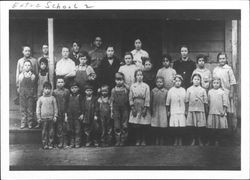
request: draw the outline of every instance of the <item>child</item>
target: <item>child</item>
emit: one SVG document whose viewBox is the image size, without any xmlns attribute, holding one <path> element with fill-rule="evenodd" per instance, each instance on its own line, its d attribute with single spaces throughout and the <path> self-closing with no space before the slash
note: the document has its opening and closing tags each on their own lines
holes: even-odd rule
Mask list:
<svg viewBox="0 0 250 180">
<path fill-rule="evenodd" d="M 34 90 L 35 85 L 35 81 L 36 77 L 33 73 L 32 70 L 32 66 L 31 61 L 27 60 L 25 60 L 23 66 L 23 72 L 20 73 L 18 79 L 17 92 L 19 93 L 20 97 L 20 111 L 22 115 L 21 124 L 21 129 L 27 127 L 27 122 L 30 129 L 33 127 L 33 122 L 34 108 L 33 108 L 35 96 L 35 88 Z"/>
<path fill-rule="evenodd" d="M 127 126 L 129 115 L 129 93 L 124 84 L 124 75 L 119 72 L 115 74 L 115 78 L 116 86 L 112 89 L 111 94 L 111 113 L 114 120 L 114 124 L 115 134 L 116 143 L 115 146 L 123 146 L 125 142 L 127 139 L 128 131 Z"/>
<path fill-rule="evenodd" d="M 197 131 L 196 132 L 198 136 L 199 144 L 199 145 L 203 146 L 202 140 L 202 136 L 203 136 L 206 125 L 206 119 L 205 115 L 207 111 L 207 96 L 206 91 L 205 89 L 201 87 L 201 78 L 200 74 L 193 74 L 192 79 L 193 85 L 187 89 L 186 100 L 188 112 L 187 119 L 187 126 L 195 127 L 194 131 Z M 192 141 L 191 146 L 195 145 L 195 138 L 193 135 L 193 131 L 192 134 Z"/>
<path fill-rule="evenodd" d="M 36 59 L 32 57 L 31 56 L 31 48 L 28 46 L 24 46 L 22 47 L 23 51 L 22 50 L 23 57 L 19 59 L 17 63 L 16 76 L 16 86 L 20 85 L 19 84 L 19 76 L 24 70 L 23 71 L 24 63 L 27 59 L 28 60 L 31 62 L 32 66 L 32 71 L 36 77 L 38 73 L 38 64 Z M 14 101 L 14 102 L 16 105 L 20 105 L 19 92 L 17 92 L 17 97 Z"/>
<path fill-rule="evenodd" d="M 48 64 L 48 62 L 47 58 L 41 58 L 39 62 L 39 69 L 38 78 L 37 85 L 38 83 L 37 92 L 37 97 L 40 97 L 42 95 L 43 85 L 45 82 L 49 82 Z"/>
<path fill-rule="evenodd" d="M 134 42 L 135 49 L 131 51 L 131 52 L 133 56 L 134 62 L 137 67 L 143 70 L 144 68 L 142 60 L 145 56 L 145 58 L 149 58 L 149 56 L 148 52 L 146 52 L 146 51 L 142 49 L 142 43 L 140 39 L 136 39 Z"/>
<path fill-rule="evenodd" d="M 80 119 L 82 120 L 83 124 L 83 129 L 84 133 L 86 136 L 86 142 L 85 146 L 89 147 L 94 141 L 94 145 L 97 147 L 99 146 L 98 137 L 98 129 L 99 123 L 98 125 L 97 108 L 97 101 L 96 97 L 93 96 L 93 87 L 89 85 L 86 85 L 85 88 L 85 96 L 82 101 L 81 104 L 82 106 Z"/>
<path fill-rule="evenodd" d="M 193 74 L 196 74 L 197 73 L 201 75 L 202 79 L 202 87 L 208 92 L 210 85 L 212 79 L 210 70 L 206 68 L 205 67 L 205 63 L 206 57 L 203 55 L 198 55 L 196 59 L 197 63 L 197 67 L 193 72 Z"/>
<path fill-rule="evenodd" d="M 65 83 L 63 78 L 57 78 L 56 83 L 56 88 L 53 92 L 53 96 L 56 98 L 58 110 L 58 116 L 56 124 L 56 134 L 58 142 L 58 148 L 62 148 L 64 145 L 65 147 L 67 146 L 66 135 L 66 126 L 65 117 L 67 116 L 66 112 L 70 94 L 69 90 L 64 87 Z"/>
<path fill-rule="evenodd" d="M 129 94 L 129 102 L 131 107 L 131 111 L 129 121 L 134 127 L 136 131 L 136 138 L 135 136 L 136 141 L 136 145 L 146 145 L 145 137 L 146 135 L 146 130 L 150 122 L 151 119 L 149 110 L 150 104 L 150 91 L 149 86 L 145 83 L 143 81 L 143 76 L 142 71 L 143 70 L 139 69 L 135 71 L 135 83 L 131 85 L 130 91 Z"/>
<path fill-rule="evenodd" d="M 101 123 L 101 145 L 103 146 L 107 146 L 111 144 L 112 136 L 112 131 L 113 133 L 112 126 L 113 126 L 111 120 L 111 102 L 109 96 L 109 87 L 106 85 L 102 85 L 100 89 L 101 96 L 99 97 L 97 101 L 98 103 L 98 113 Z"/>
<path fill-rule="evenodd" d="M 236 84 L 236 82 L 234 74 L 232 69 L 227 63 L 227 55 L 224 53 L 222 52 L 218 54 L 217 59 L 219 63 L 219 64 L 213 71 L 213 77 L 219 77 L 221 80 L 221 84 L 222 88 L 225 92 L 229 99 L 229 102 L 227 110 L 228 119 L 228 123 L 229 127 L 233 130 L 235 130 L 237 125 L 237 118 L 235 117 L 235 113 L 234 98 L 233 100 L 234 94 L 234 87 Z"/>
<path fill-rule="evenodd" d="M 155 131 L 154 130 L 155 140 L 155 144 L 158 145 L 163 145 L 165 140 L 164 135 L 165 134 L 164 132 L 168 126 L 168 121 L 166 103 L 168 90 L 164 88 L 164 78 L 160 76 L 157 76 L 156 79 L 156 87 L 152 90 L 151 95 L 151 106 L 152 112 L 151 127 L 153 127 Z"/>
<path fill-rule="evenodd" d="M 216 76 L 213 80 L 212 85 L 213 83 L 213 89 L 209 90 L 208 95 L 209 109 L 209 113 L 207 123 L 207 128 L 211 129 L 211 131 L 214 131 L 212 139 L 215 138 L 215 145 L 218 145 L 218 132 L 222 129 L 228 128 L 227 120 L 226 115 L 228 103 L 228 98 L 224 90 L 221 89 L 221 83 L 220 78 L 216 78 Z M 210 144 L 211 138 L 210 139 L 208 142 L 208 146 Z"/>
<path fill-rule="evenodd" d="M 152 64 L 150 58 L 145 58 L 144 63 L 143 78 L 143 82 L 144 82 L 149 85 L 150 89 L 151 91 L 155 85 L 155 80 L 156 74 L 154 70 L 152 68 L 153 65 Z"/>
<path fill-rule="evenodd" d="M 74 148 L 72 147 L 78 148 L 80 147 L 81 139 L 81 128 L 80 117 L 81 113 L 80 102 L 79 85 L 76 82 L 72 82 L 70 86 L 70 93 L 67 111 L 66 122 L 67 122 L 69 126 L 68 133 L 68 139 L 66 140 L 70 140 L 70 148 Z M 65 148 L 69 148 L 67 146 L 68 141 L 67 143 L 66 141 Z"/>
<path fill-rule="evenodd" d="M 43 86 L 43 96 L 39 97 L 38 101 L 37 102 L 37 106 L 36 110 L 37 118 L 39 123 L 42 123 L 42 140 L 43 148 L 46 149 L 51 149 L 53 148 L 54 136 L 54 124 L 57 120 L 58 111 L 57 106 L 56 99 L 51 94 L 52 85 L 48 82 L 45 82 Z"/>
<path fill-rule="evenodd" d="M 128 90 L 130 87 L 134 82 L 134 71 L 135 73 L 136 69 L 138 69 L 135 64 L 132 64 L 133 60 L 133 56 L 131 52 L 126 52 L 124 56 L 125 65 L 121 66 L 118 71 L 119 72 L 123 73 L 124 75 L 125 80 L 125 84 L 124 84 Z"/>
<path fill-rule="evenodd" d="M 76 73 L 75 80 L 79 85 L 81 94 L 82 93 L 83 93 L 85 85 L 86 85 L 88 80 L 90 79 L 90 75 L 91 73 L 95 73 L 92 67 L 88 65 L 89 61 L 89 56 L 87 52 L 82 53 L 84 54 L 80 53 L 79 56 L 79 60 L 80 64 L 76 66 Z"/>
<path fill-rule="evenodd" d="M 176 75 L 174 79 L 174 87 L 173 87 L 169 90 L 166 103 L 168 112 L 168 114 L 170 109 L 170 117 L 169 126 L 172 127 L 173 130 L 175 134 L 174 143 L 174 145 L 182 145 L 182 141 L 183 127 L 187 126 L 186 125 L 185 110 L 185 104 L 186 90 L 182 87 L 181 86 L 183 79 L 181 75 Z"/>
<path fill-rule="evenodd" d="M 172 59 L 170 55 L 163 55 L 162 59 L 162 63 L 163 67 L 162 68 L 158 70 L 157 75 L 158 76 L 162 76 L 164 79 L 164 86 L 168 91 L 172 86 L 173 88 L 173 80 L 176 74 L 176 71 L 170 67 L 170 62 L 171 64 Z"/>
</svg>

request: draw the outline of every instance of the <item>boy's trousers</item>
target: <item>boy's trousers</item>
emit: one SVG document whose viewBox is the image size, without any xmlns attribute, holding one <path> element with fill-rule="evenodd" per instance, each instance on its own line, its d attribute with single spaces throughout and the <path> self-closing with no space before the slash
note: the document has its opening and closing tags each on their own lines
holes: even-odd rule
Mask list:
<svg viewBox="0 0 250 180">
<path fill-rule="evenodd" d="M 52 119 L 42 119 L 42 141 L 43 145 L 47 145 L 51 146 L 53 145 L 54 137 L 54 123 Z"/>
<path fill-rule="evenodd" d="M 70 141 L 70 145 L 74 146 L 75 145 L 80 145 L 81 141 L 81 123 L 79 119 L 79 115 L 76 115 L 72 114 L 74 115 L 69 115 L 68 117 L 68 121 L 69 129 L 68 133 L 69 137 L 68 135 Z"/>
<path fill-rule="evenodd" d="M 127 138 L 128 132 L 127 130 L 129 114 L 128 108 L 124 106 L 114 106 L 113 109 L 114 126 L 114 129 L 116 138 L 117 140 L 117 136 L 121 136 L 120 137 L 121 142 L 124 142 Z"/>
<path fill-rule="evenodd" d="M 67 125 L 64 119 L 65 119 L 65 116 L 62 114 L 58 116 L 56 123 L 56 134 L 58 142 L 58 143 L 63 145 L 64 143 L 64 139 L 66 138 L 67 132 Z"/>
<path fill-rule="evenodd" d="M 84 134 L 86 137 L 86 141 L 89 142 L 95 141 L 93 142 L 98 142 L 98 137 L 99 131 L 98 133 L 99 125 L 99 124 L 97 120 L 94 120 L 90 123 L 83 123 L 83 130 Z"/>
<path fill-rule="evenodd" d="M 20 103 L 20 111 L 22 115 L 21 121 L 21 125 L 26 125 L 27 123 L 32 126 L 33 122 L 34 114 L 34 102 L 33 89 L 20 88 L 20 98 L 19 96 Z"/>
<path fill-rule="evenodd" d="M 100 125 L 101 137 L 101 141 L 102 143 L 106 143 L 110 144 L 112 139 L 113 125 L 110 115 L 110 111 L 109 114 L 106 114 L 100 115 L 100 123 L 101 127 Z"/>
</svg>

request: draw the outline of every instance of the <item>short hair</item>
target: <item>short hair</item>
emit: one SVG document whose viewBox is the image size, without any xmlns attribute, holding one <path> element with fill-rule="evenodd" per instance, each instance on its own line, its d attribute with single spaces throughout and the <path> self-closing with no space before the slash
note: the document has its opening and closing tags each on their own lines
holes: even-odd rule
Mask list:
<svg viewBox="0 0 250 180">
<path fill-rule="evenodd" d="M 226 53 L 224 52 L 219 52 L 217 56 L 217 60 L 219 63 L 219 59 L 220 55 L 225 55 L 226 59 L 228 58 Z"/>
<path fill-rule="evenodd" d="M 92 85 L 88 84 L 87 83 L 84 87 L 84 91 L 87 91 L 85 90 L 91 89 L 93 92 L 94 88 Z"/>
<path fill-rule="evenodd" d="M 47 58 L 42 57 L 39 62 L 39 64 L 40 66 L 42 62 L 43 63 L 47 66 L 45 67 L 48 67 L 48 62 Z"/>
<path fill-rule="evenodd" d="M 31 46 L 29 45 L 23 45 L 22 48 L 23 51 L 24 49 L 24 48 L 28 47 L 31 51 Z"/>
<path fill-rule="evenodd" d="M 84 51 L 80 53 L 79 54 L 79 58 L 82 57 L 86 57 L 88 61 L 90 60 L 90 56 L 89 56 L 88 52 Z"/>
<path fill-rule="evenodd" d="M 123 80 L 124 82 L 125 78 L 125 77 L 123 73 L 119 72 L 115 73 L 115 79 L 118 80 Z"/>
<path fill-rule="evenodd" d="M 76 45 L 79 46 L 79 48 L 81 48 L 81 44 L 79 40 L 76 40 L 72 41 L 72 47 L 74 43 L 78 44 Z"/>
<path fill-rule="evenodd" d="M 170 54 L 164 54 L 162 57 L 162 62 L 166 57 L 168 59 L 171 64 L 172 61 L 172 56 L 171 58 Z"/>
<path fill-rule="evenodd" d="M 155 83 L 156 83 L 158 79 L 160 79 L 164 82 L 162 83 L 165 84 L 164 81 L 165 80 L 163 76 L 156 76 Z"/>
<path fill-rule="evenodd" d="M 153 64 L 150 57 L 143 57 L 141 58 L 142 60 L 143 65 L 145 65 L 146 62 L 148 62 L 153 65 Z"/>
<path fill-rule="evenodd" d="M 56 82 L 60 79 L 62 79 L 65 83 L 65 80 L 63 76 L 57 76 L 56 78 Z"/>
<path fill-rule="evenodd" d="M 134 74 L 135 81 L 137 81 L 136 76 L 138 72 L 142 72 L 143 74 L 143 70 L 141 69 L 137 69 Z"/>
<path fill-rule="evenodd" d="M 105 89 L 109 90 L 109 86 L 107 84 L 103 84 L 100 89 L 102 91 L 104 89 Z"/>
<path fill-rule="evenodd" d="M 138 38 L 136 39 L 135 39 L 134 43 L 138 40 L 141 42 L 142 45 L 142 42 L 140 38 Z"/>
<path fill-rule="evenodd" d="M 183 83 L 183 78 L 180 74 L 176 74 L 173 80 L 176 80 L 176 78 L 180 79 Z"/>
<path fill-rule="evenodd" d="M 70 83 L 70 88 L 75 86 L 79 87 L 79 84 L 75 81 L 74 81 Z"/>
<path fill-rule="evenodd" d="M 43 49 L 43 46 L 47 46 L 48 48 L 48 44 L 47 43 L 43 43 L 42 46 Z"/>
<path fill-rule="evenodd" d="M 69 52 L 69 48 L 67 46 L 63 46 L 62 49 L 66 48 L 66 50 L 67 48 Z"/>
<path fill-rule="evenodd" d="M 196 56 L 196 63 L 198 63 L 198 60 L 201 58 L 203 58 L 206 63 L 207 61 L 207 56 L 203 54 L 200 54 Z"/>
<path fill-rule="evenodd" d="M 189 51 L 189 47 L 185 44 L 183 44 L 180 46 L 180 50 L 183 48 L 187 48 L 188 52 Z"/>
<path fill-rule="evenodd" d="M 100 36 L 95 36 L 94 39 L 95 42 L 96 40 L 96 38 L 100 38 L 102 41 L 102 37 Z"/>
<path fill-rule="evenodd" d="M 111 47 L 114 49 L 112 50 L 115 50 L 114 45 L 110 44 L 106 46 L 106 50 Z"/>
<path fill-rule="evenodd" d="M 126 53 L 125 51 L 124 58 L 126 55 L 130 55 L 133 61 L 133 54 L 131 52 L 127 51 Z"/>
<path fill-rule="evenodd" d="M 43 85 L 43 89 L 47 88 L 48 89 L 52 89 L 52 86 L 50 82 L 45 82 Z"/>
<path fill-rule="evenodd" d="M 26 59 L 23 64 L 27 63 L 26 62 L 30 63 L 32 69 L 32 62 L 30 60 Z"/>
</svg>

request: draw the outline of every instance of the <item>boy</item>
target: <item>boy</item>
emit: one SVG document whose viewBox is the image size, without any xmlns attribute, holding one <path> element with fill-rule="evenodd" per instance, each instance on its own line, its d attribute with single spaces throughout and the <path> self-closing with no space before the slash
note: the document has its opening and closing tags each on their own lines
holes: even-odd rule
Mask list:
<svg viewBox="0 0 250 180">
<path fill-rule="evenodd" d="M 111 104 L 109 96 L 109 88 L 107 85 L 103 85 L 100 90 L 101 91 L 101 95 L 98 99 L 98 112 L 101 123 L 101 140 L 102 146 L 107 146 L 111 144 L 112 136 L 113 129 L 112 128 L 113 126 L 111 120 Z"/>
<path fill-rule="evenodd" d="M 23 64 L 23 69 L 21 73 L 19 74 L 17 82 L 18 82 L 17 87 L 17 91 L 20 95 L 20 99 L 19 97 L 20 103 L 20 110 L 22 115 L 21 124 L 21 129 L 25 128 L 27 126 L 27 122 L 29 128 L 32 128 L 33 124 L 33 119 L 34 111 L 33 107 L 35 98 L 34 99 L 35 93 L 35 81 L 36 77 L 32 72 L 32 66 L 31 61 L 27 60 L 25 60 Z"/>
<path fill-rule="evenodd" d="M 85 96 L 82 101 L 81 104 L 82 109 L 82 113 L 80 117 L 83 123 L 83 129 L 84 133 L 86 136 L 86 142 L 85 146 L 89 147 L 92 143 L 92 141 L 94 141 L 94 145 L 97 146 L 99 146 L 98 137 L 98 129 L 99 123 L 98 125 L 97 110 L 97 101 L 95 97 L 93 95 L 93 87 L 90 85 L 86 85 L 85 88 Z"/>
<path fill-rule="evenodd" d="M 64 88 L 65 83 L 63 78 L 57 78 L 56 83 L 56 88 L 53 93 L 53 95 L 56 99 L 58 108 L 58 116 L 56 124 L 56 134 L 58 142 L 58 148 L 62 148 L 65 142 L 64 141 L 65 136 L 66 134 L 65 130 L 66 126 L 65 117 L 67 116 L 66 111 L 69 99 L 69 94 L 70 94 L 68 89 Z"/>
<path fill-rule="evenodd" d="M 43 148 L 46 149 L 51 149 L 53 148 L 54 136 L 54 123 L 55 123 L 57 119 L 58 113 L 57 105 L 55 97 L 52 96 L 51 93 L 52 86 L 51 83 L 47 82 L 45 82 L 43 86 L 43 96 L 40 97 L 37 102 L 37 106 L 36 110 L 37 118 L 39 123 L 42 123 L 42 140 Z"/>
<path fill-rule="evenodd" d="M 68 139 L 66 139 L 66 143 L 65 143 L 64 147 L 67 148 L 67 144 L 69 140 L 70 142 L 70 148 L 74 148 L 72 147 L 78 148 L 80 147 L 81 139 L 81 126 L 80 119 L 79 119 L 81 114 L 80 101 L 79 86 L 76 82 L 72 82 L 70 86 L 70 93 L 68 105 L 67 110 L 66 122 L 68 123 L 69 127 L 68 135 Z"/>
<path fill-rule="evenodd" d="M 29 46 L 23 46 L 22 49 L 23 49 L 22 54 L 23 52 L 23 56 L 22 58 L 18 60 L 17 64 L 16 75 L 16 84 L 18 87 L 19 81 L 18 83 L 19 77 L 19 75 L 23 72 L 23 68 L 25 60 L 29 60 L 31 62 L 32 66 L 32 70 L 35 76 L 36 75 L 38 74 L 38 64 L 36 59 L 32 57 L 31 56 L 31 50 Z M 15 104 L 19 105 L 19 93 L 17 93 L 17 98 L 15 100 Z"/>
</svg>

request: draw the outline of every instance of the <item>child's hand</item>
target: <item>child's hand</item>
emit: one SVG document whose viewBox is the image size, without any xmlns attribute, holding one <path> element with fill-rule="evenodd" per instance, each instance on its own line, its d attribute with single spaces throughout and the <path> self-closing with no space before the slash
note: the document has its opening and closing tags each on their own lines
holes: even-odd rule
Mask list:
<svg viewBox="0 0 250 180">
<path fill-rule="evenodd" d="M 66 114 L 64 120 L 67 124 L 68 120 L 68 118 Z"/>
<path fill-rule="evenodd" d="M 41 123 L 41 119 L 39 119 L 36 121 L 40 124 Z"/>
<path fill-rule="evenodd" d="M 54 117 L 53 120 L 55 123 L 57 121 L 57 117 Z"/>
<path fill-rule="evenodd" d="M 95 114 L 94 119 L 96 122 L 98 119 L 98 118 Z"/>
<path fill-rule="evenodd" d="M 142 111 L 142 117 L 145 117 L 147 114 L 147 107 L 144 107 Z"/>
<path fill-rule="evenodd" d="M 136 117 L 137 116 L 137 112 L 134 107 L 131 107 L 131 109 L 133 117 Z"/>
<path fill-rule="evenodd" d="M 17 92 L 20 93 L 20 89 L 21 88 L 17 87 Z"/>
<path fill-rule="evenodd" d="M 232 99 L 233 99 L 233 92 L 230 92 L 229 94 L 229 98 Z"/>
<path fill-rule="evenodd" d="M 113 118 L 113 111 L 111 111 L 111 116 L 110 114 L 112 120 Z"/>
<path fill-rule="evenodd" d="M 224 117 L 226 114 L 226 112 L 224 112 L 219 115 L 222 117 Z"/>
<path fill-rule="evenodd" d="M 79 120 L 83 120 L 83 115 L 82 113 L 79 117 Z"/>
</svg>

